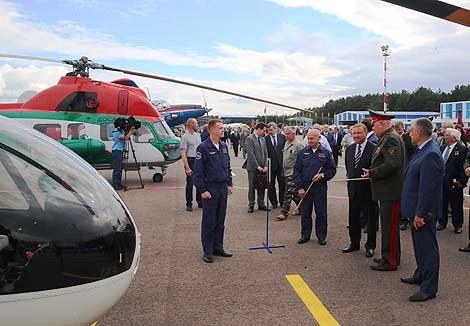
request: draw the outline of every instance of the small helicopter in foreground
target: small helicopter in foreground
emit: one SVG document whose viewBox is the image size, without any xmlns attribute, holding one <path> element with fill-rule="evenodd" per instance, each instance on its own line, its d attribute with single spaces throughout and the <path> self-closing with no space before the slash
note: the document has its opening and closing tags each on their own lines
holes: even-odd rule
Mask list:
<svg viewBox="0 0 470 326">
<path fill-rule="evenodd" d="M 89 325 L 95 321 L 116 303 L 126 291 L 135 275 L 139 264 L 141 247 L 140 234 L 127 207 L 104 177 L 76 154 L 48 137 L 11 119 L 0 116 L 0 252 L 0 317 L 2 325 Z"/>
</svg>

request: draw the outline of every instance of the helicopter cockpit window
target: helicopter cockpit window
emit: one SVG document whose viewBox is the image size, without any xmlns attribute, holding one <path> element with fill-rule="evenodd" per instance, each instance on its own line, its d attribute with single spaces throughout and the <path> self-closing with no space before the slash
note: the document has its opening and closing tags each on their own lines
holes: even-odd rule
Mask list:
<svg viewBox="0 0 470 326">
<path fill-rule="evenodd" d="M 162 121 L 159 121 L 154 123 L 155 130 L 159 138 L 163 140 L 168 138 L 175 137 L 173 133 L 166 123 Z"/>
<path fill-rule="evenodd" d="M 85 139 L 85 124 L 79 123 L 68 124 L 67 135 L 67 139 L 73 139 L 71 140 L 80 139 Z"/>
<path fill-rule="evenodd" d="M 61 125 L 59 124 L 35 124 L 33 128 L 50 137 L 56 140 L 62 139 L 61 134 Z"/>
<path fill-rule="evenodd" d="M 150 142 L 148 141 L 155 138 L 154 137 L 150 129 L 147 125 L 143 125 L 138 129 L 137 130 L 137 142 L 144 143 Z"/>
<path fill-rule="evenodd" d="M 11 155 L 2 149 L 0 149 L 0 175 L 2 176 L 0 179 L 0 209 L 17 210 L 28 210 L 29 206 L 21 191 L 17 186 L 14 181 L 11 175 L 8 173 L 5 165 L 10 162 Z"/>
</svg>

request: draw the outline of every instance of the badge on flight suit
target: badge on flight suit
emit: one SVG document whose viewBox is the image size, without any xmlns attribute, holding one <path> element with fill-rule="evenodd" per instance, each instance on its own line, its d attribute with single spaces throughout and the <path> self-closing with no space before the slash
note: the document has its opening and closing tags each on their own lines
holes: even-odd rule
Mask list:
<svg viewBox="0 0 470 326">
<path fill-rule="evenodd" d="M 216 151 L 212 151 L 214 152 L 209 152 L 210 155 L 215 155 L 216 153 Z"/>
<path fill-rule="evenodd" d="M 326 158 L 326 154 L 324 153 L 319 153 L 318 156 L 318 158 L 324 158 L 322 159 Z"/>
<path fill-rule="evenodd" d="M 196 152 L 196 157 L 195 155 L 196 160 L 199 160 L 203 157 L 202 156 L 201 152 Z"/>
<path fill-rule="evenodd" d="M 227 148 L 223 148 L 222 151 L 222 153 L 227 154 L 228 153 Z"/>
<path fill-rule="evenodd" d="M 455 156 L 459 156 L 459 151 L 455 151 L 454 154 Z"/>
</svg>

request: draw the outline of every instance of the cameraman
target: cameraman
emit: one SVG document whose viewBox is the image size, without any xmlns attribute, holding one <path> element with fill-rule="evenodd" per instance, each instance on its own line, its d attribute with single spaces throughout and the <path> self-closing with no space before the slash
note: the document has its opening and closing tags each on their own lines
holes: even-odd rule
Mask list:
<svg viewBox="0 0 470 326">
<path fill-rule="evenodd" d="M 121 182 L 122 178 L 122 171 L 123 167 L 122 165 L 123 157 L 123 153 L 125 146 L 125 141 L 129 140 L 131 136 L 135 130 L 135 126 L 132 125 L 126 135 L 124 130 L 115 124 L 115 128 L 113 131 L 113 137 L 114 143 L 112 149 L 112 160 L 113 170 L 112 181 L 112 185 L 116 190 L 120 190 L 125 189 Z"/>
</svg>

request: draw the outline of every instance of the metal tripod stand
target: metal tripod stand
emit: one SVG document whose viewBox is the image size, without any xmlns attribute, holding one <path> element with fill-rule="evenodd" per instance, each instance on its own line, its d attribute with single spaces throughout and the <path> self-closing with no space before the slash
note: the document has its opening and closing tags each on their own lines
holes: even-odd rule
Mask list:
<svg viewBox="0 0 470 326">
<path fill-rule="evenodd" d="M 123 152 L 123 159 L 129 159 L 129 148 L 132 153 L 132 154 L 134 161 L 135 167 L 136 168 L 129 166 L 129 163 L 125 164 L 128 165 L 128 166 L 124 168 L 124 191 L 125 191 L 132 189 L 140 189 L 138 188 L 128 188 L 127 183 L 127 171 L 130 170 L 136 170 L 138 174 L 140 182 L 140 188 L 143 189 L 144 187 L 140 171 L 140 166 L 137 160 L 134 148 L 131 137 L 125 143 L 125 148 Z"/>
</svg>

